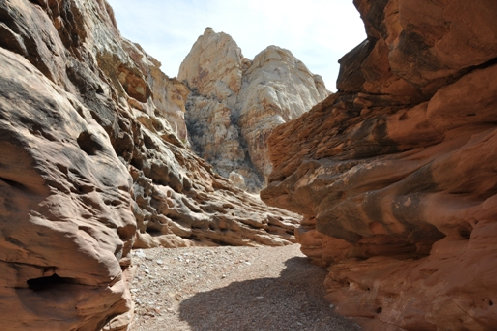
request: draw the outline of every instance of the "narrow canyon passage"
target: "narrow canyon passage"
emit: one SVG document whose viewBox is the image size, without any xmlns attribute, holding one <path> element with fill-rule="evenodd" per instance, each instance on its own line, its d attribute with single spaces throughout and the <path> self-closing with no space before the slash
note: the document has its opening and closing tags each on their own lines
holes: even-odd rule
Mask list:
<svg viewBox="0 0 497 331">
<path fill-rule="evenodd" d="M 311 265 L 299 250 L 298 244 L 279 247 L 235 247 L 231 246 L 211 247 L 195 247 L 170 249 L 158 248 L 134 251 L 133 258 L 136 269 L 131 291 L 135 302 L 135 319 L 131 330 L 359 330 L 358 326 L 353 322 L 335 314 L 332 305 L 323 299 L 324 293 L 322 282 L 326 273 L 324 269 Z"/>
<path fill-rule="evenodd" d="M 158 32 L 177 31 L 194 45 L 175 78 L 165 75 L 159 62 L 137 44 L 121 36 L 114 11 L 107 0 L 1 0 L 0 11 L 0 331 L 79 330 L 355 330 L 359 324 L 366 330 L 497 330 L 497 20 L 497 0 L 355 0 L 339 1 L 356 7 L 368 37 L 341 58 L 335 93 L 328 94 L 321 77 L 310 72 L 297 53 L 271 45 L 249 60 L 232 38 L 214 21 L 194 43 L 182 27 L 196 25 L 190 10 L 182 10 L 189 19 L 166 20 L 163 11 L 154 11 L 163 26 Z M 340 43 L 327 33 L 336 32 L 345 40 L 349 28 L 326 29 L 305 3 L 297 15 L 312 20 L 318 40 L 307 45 L 310 51 Z M 268 11 L 267 1 L 261 7 L 291 39 L 307 39 L 299 19 L 282 19 L 288 3 Z M 262 26 L 260 19 L 233 21 L 253 39 L 260 39 L 250 25 Z M 148 35 L 147 26 L 133 21 L 133 29 Z M 130 13 L 143 10 L 143 0 L 128 7 Z M 164 248 L 194 245 L 233 245 L 216 247 Z M 333 21 L 323 4 L 324 21 Z M 175 50 L 163 41 L 157 49 Z M 289 25 L 299 31 L 298 35 L 287 32 Z M 256 192 L 261 188 L 260 198 L 246 192 Z M 324 268 L 310 265 L 310 258 Z"/>
</svg>

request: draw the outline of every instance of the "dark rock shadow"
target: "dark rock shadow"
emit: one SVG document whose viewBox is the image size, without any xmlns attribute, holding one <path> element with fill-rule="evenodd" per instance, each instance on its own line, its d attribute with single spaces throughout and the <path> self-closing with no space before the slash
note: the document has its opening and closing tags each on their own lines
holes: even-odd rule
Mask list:
<svg viewBox="0 0 497 331">
<path fill-rule="evenodd" d="M 181 302 L 179 309 L 179 317 L 190 325 L 192 330 L 315 330 L 360 330 L 356 324 L 334 313 L 329 302 L 323 299 L 324 295 L 323 280 L 327 271 L 311 264 L 306 258 L 294 257 L 285 262 L 286 266 L 278 278 L 264 278 L 233 283 L 226 287 L 198 294 Z"/>
</svg>

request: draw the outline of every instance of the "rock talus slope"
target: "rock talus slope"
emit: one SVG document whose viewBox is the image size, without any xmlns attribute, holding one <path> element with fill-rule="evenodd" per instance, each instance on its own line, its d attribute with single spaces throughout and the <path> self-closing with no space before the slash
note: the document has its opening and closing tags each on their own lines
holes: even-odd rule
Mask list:
<svg viewBox="0 0 497 331">
<path fill-rule="evenodd" d="M 130 251 L 132 247 L 169 246 L 186 246 L 197 243 L 212 244 L 254 245 L 258 244 L 281 245 L 291 242 L 296 215 L 265 207 L 262 202 L 234 187 L 226 180 L 214 174 L 210 166 L 186 147 L 187 133 L 183 117 L 188 89 L 181 83 L 164 75 L 159 69 L 160 63 L 148 56 L 139 46 L 121 38 L 110 6 L 103 0 L 6 0 L 0 2 L 0 230 L 0 314 L 3 330 L 68 330 L 125 329 L 133 310 L 128 288 L 130 276 Z"/>
<path fill-rule="evenodd" d="M 179 68 L 178 79 L 183 82 L 192 90 L 187 100 L 185 117 L 192 146 L 196 152 L 207 160 L 221 176 L 231 179 L 250 191 L 258 191 L 271 171 L 271 167 L 266 147 L 266 139 L 273 127 L 297 117 L 325 98 L 328 93 L 320 76 L 312 74 L 301 61 L 294 58 L 291 52 L 275 46 L 269 46 L 252 60 L 243 57 L 240 49 L 230 35 L 222 32 L 217 33 L 207 27 L 204 34 L 200 36 Z"/>
<path fill-rule="evenodd" d="M 364 20 L 368 38 L 341 59 L 341 69 L 337 84 L 339 90 L 300 118 L 275 128 L 268 141 L 273 171 L 261 196 L 269 204 L 299 212 L 305 216 L 296 237 L 304 252 L 316 263 L 328 267 L 329 272 L 325 282 L 328 298 L 334 302 L 339 313 L 361 319 L 367 328 L 398 327 L 410 330 L 488 330 L 497 328 L 497 129 L 495 122 L 497 106 L 497 2 L 488 0 L 474 1 L 355 0 L 355 4 Z"/>
</svg>

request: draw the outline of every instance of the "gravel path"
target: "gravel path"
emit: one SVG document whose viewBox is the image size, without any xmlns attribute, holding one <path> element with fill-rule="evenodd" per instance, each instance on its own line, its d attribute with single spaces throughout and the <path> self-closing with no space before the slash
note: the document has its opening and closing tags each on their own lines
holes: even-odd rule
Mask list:
<svg viewBox="0 0 497 331">
<path fill-rule="evenodd" d="M 133 259 L 136 269 L 131 291 L 135 300 L 135 321 L 132 330 L 330 330 L 360 330 L 356 324 L 334 313 L 330 304 L 323 299 L 322 281 L 325 274 L 324 270 L 309 263 L 299 250 L 298 244 L 281 247 L 234 247 L 230 246 L 177 248 L 173 249 L 158 248 L 133 251 Z"/>
</svg>

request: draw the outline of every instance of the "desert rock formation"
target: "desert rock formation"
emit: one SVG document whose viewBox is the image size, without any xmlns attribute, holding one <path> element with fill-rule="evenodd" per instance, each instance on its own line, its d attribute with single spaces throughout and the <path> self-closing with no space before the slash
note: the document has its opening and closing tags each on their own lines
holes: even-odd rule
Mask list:
<svg viewBox="0 0 497 331">
<path fill-rule="evenodd" d="M 337 86 L 339 90 L 300 118 L 278 127 L 269 138 L 270 157 L 274 167 L 267 188 L 261 193 L 264 201 L 305 215 L 296 239 L 302 244 L 302 251 L 316 263 L 328 267 L 329 272 L 325 282 L 329 299 L 335 303 L 337 312 L 360 319 L 370 329 L 401 327 L 410 330 L 488 330 L 497 328 L 497 130 L 495 119 L 497 112 L 497 3 L 492 0 L 469 1 L 389 0 L 354 0 L 363 20 L 369 38 L 342 58 Z"/>
<path fill-rule="evenodd" d="M 243 57 L 240 49 L 230 35 L 222 32 L 217 33 L 207 27 L 204 34 L 200 36 L 179 68 L 178 79 L 183 82 L 192 90 L 187 99 L 185 119 L 188 127 L 189 137 L 194 150 L 208 161 L 221 176 L 234 179 L 243 188 L 253 191 L 258 191 L 271 171 L 271 166 L 267 153 L 266 138 L 274 127 L 299 116 L 326 97 L 328 93 L 320 76 L 312 74 L 301 61 L 294 58 L 290 51 L 274 46 L 269 46 L 252 60 Z"/>
<path fill-rule="evenodd" d="M 147 55 L 139 46 L 120 37 L 112 10 L 104 0 L 6 0 L 0 2 L 0 228 L 0 315 L 3 330 L 97 330 L 113 320 L 111 329 L 125 328 L 133 311 L 128 288 L 131 247 L 186 246 L 197 243 L 212 244 L 254 245 L 258 244 L 281 245 L 291 242 L 296 215 L 268 208 L 258 199 L 232 186 L 230 182 L 214 174 L 210 166 L 186 147 L 187 133 L 183 117 L 188 89 L 181 83 L 164 75 L 159 69 L 160 63 Z"/>
</svg>

